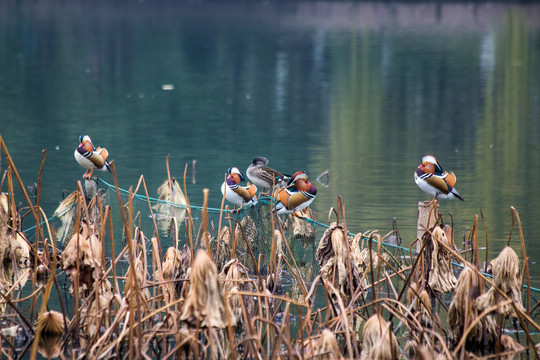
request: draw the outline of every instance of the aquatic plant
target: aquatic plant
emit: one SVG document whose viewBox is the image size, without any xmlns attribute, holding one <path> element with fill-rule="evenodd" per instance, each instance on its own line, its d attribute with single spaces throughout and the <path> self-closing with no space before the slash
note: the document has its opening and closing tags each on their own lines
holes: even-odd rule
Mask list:
<svg viewBox="0 0 540 360">
<path fill-rule="evenodd" d="M 318 338 L 313 338 L 306 342 L 304 346 L 305 351 L 302 358 L 324 360 L 343 359 L 343 357 L 339 349 L 339 346 L 335 336 L 329 329 L 324 329 Z M 298 356 L 294 358 L 300 358 L 302 357 Z"/>
<path fill-rule="evenodd" d="M 290 217 L 285 226 L 270 213 L 271 206 L 260 199 L 258 204 L 234 214 L 224 208 L 218 211 L 191 206 L 186 195 L 183 217 L 165 220 L 166 228 L 161 226 L 160 213 L 170 208 L 169 199 L 150 199 L 143 175 L 135 189 L 121 190 L 118 186 L 114 161 L 111 165 L 115 186 L 98 179 L 97 184 L 106 188 L 89 191 L 80 182 L 52 219 L 38 214 L 35 205 L 28 197 L 27 208 L 36 224 L 34 241 L 28 249 L 28 285 L 16 278 L 0 292 L 2 357 L 66 356 L 81 358 L 164 358 L 334 359 L 347 358 L 378 359 L 447 359 L 485 356 L 509 358 L 527 351 L 539 357 L 532 330 L 540 331 L 540 327 L 535 321 L 540 308 L 538 304 L 527 305 L 534 297 L 520 288 L 528 270 L 521 270 L 516 254 L 505 249 L 491 264 L 493 280 L 479 270 L 478 226 L 473 227 L 463 250 L 456 248 L 450 228 L 438 225 L 426 233 L 425 241 L 418 241 L 419 252 L 399 246 L 397 226 L 382 238 L 376 230 L 351 235 L 347 229 L 343 204 L 338 196 L 337 220 L 326 227 L 316 220 L 316 214 L 309 211 L 309 218 Z M 6 216 L 0 226 L 12 242 L 15 232 L 20 233 L 21 207 L 15 207 L 13 183 L 8 187 Z M 160 193 L 178 193 L 179 186 L 169 175 Z M 505 317 L 515 317 L 514 327 L 522 332 L 518 338 L 503 326 Z M 0 137 L 0 146 L 9 160 L 11 175 L 19 177 Z M 487 298 L 490 291 L 493 301 L 481 308 L 479 299 Z M 37 272 L 48 275 L 38 281 Z M 119 201 L 114 209 L 111 196 Z M 474 264 L 464 259 L 470 254 Z M 73 296 L 66 295 L 68 284 Z M 460 271 L 459 279 L 451 278 Z M 491 286 L 486 293 L 484 283 Z"/>
<path fill-rule="evenodd" d="M 489 308 L 497 304 L 496 311 L 497 313 L 507 317 L 517 317 L 516 311 L 524 312 L 525 310 L 522 303 L 520 269 L 519 264 L 519 258 L 513 249 L 509 247 L 505 247 L 495 259 L 491 261 L 488 268 L 488 272 L 493 274 L 493 278 L 495 287 L 490 288 L 486 293 L 482 295 L 476 300 L 476 304 L 481 311 Z M 508 303 L 503 295 L 504 293 L 512 302 Z"/>
<path fill-rule="evenodd" d="M 23 234 L 17 231 L 18 215 L 15 209 L 13 201 L 9 199 L 7 194 L 0 192 L 0 291 L 4 291 L 9 287 L 15 283 L 23 282 L 17 286 L 24 286 L 27 270 L 30 265 L 30 247 Z"/>
<path fill-rule="evenodd" d="M 226 326 L 225 305 L 221 288 L 218 282 L 218 275 L 216 266 L 206 252 L 202 250 L 198 250 L 192 265 L 190 275 L 190 287 L 183 308 L 180 320 L 185 321 L 192 326 L 211 327 L 223 328 Z"/>
<path fill-rule="evenodd" d="M 490 316 L 486 316 L 477 321 L 481 312 L 476 303 L 478 298 L 484 291 L 484 282 L 477 272 L 467 265 L 462 271 L 457 282 L 448 312 L 448 318 L 450 347 L 452 350 L 456 348 L 464 336 L 466 336 L 465 349 L 471 352 L 481 354 L 484 352 L 491 352 L 490 349 L 493 349 L 497 333 L 494 320 Z M 464 335 L 465 329 L 468 329 L 468 334 Z"/>
<path fill-rule="evenodd" d="M 179 227 L 182 223 L 186 215 L 186 209 L 187 203 L 186 198 L 177 180 L 174 177 L 166 179 L 158 189 L 157 192 L 160 200 L 154 207 L 159 226 L 163 229 L 169 228 L 171 223 L 176 235 L 178 233 Z"/>
<path fill-rule="evenodd" d="M 330 281 L 335 287 L 341 290 L 342 294 L 349 294 L 360 286 L 360 277 L 358 269 L 355 264 L 354 258 L 350 249 L 349 239 L 344 230 L 343 226 L 333 222 L 323 235 L 319 243 L 316 254 L 317 260 L 321 268 L 321 272 L 323 279 Z"/>
<path fill-rule="evenodd" d="M 434 292 L 435 294 L 446 293 L 453 290 L 457 282 L 457 280 L 452 270 L 451 259 L 451 253 L 445 248 L 450 247 L 450 243 L 444 231 L 439 226 L 433 227 L 433 229 L 428 241 L 430 246 L 425 248 L 427 253 L 431 247 L 432 250 L 430 254 L 426 255 L 426 276 L 430 291 Z"/>
<path fill-rule="evenodd" d="M 365 322 L 362 331 L 362 350 L 360 359 L 363 360 L 373 359 L 388 360 L 393 360 L 398 359 L 399 356 L 397 340 L 391 329 L 391 324 L 384 320 L 380 314 L 374 314 Z"/>
</svg>

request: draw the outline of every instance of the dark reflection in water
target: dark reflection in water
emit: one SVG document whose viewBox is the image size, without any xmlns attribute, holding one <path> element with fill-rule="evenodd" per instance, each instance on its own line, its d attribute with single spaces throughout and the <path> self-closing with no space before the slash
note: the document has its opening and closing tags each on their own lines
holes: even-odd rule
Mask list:
<svg viewBox="0 0 540 360">
<path fill-rule="evenodd" d="M 218 189 L 229 166 L 245 169 L 256 155 L 267 156 L 271 166 L 289 174 L 304 168 L 314 180 L 323 171 L 329 170 L 329 187 L 314 182 L 320 191 L 313 205 L 321 222 L 326 222 L 329 208 L 336 205 L 337 194 L 346 201 L 348 229 L 355 232 L 376 229 L 386 234 L 395 216 L 407 243 L 414 241 L 417 201 L 430 199 L 415 186 L 412 175 L 423 154 L 436 154 L 444 167 L 457 173 L 457 189 L 467 202 L 440 202 L 443 215 L 452 213 L 458 238 L 483 209 L 493 255 L 505 245 L 511 225 L 510 206 L 515 206 L 520 213 L 531 261 L 540 261 L 540 252 L 534 245 L 540 238 L 538 179 L 540 175 L 540 40 L 539 5 L 407 3 L 261 2 L 63 2 L 4 2 L 0 6 L 0 109 L 1 133 L 25 182 L 36 182 L 43 149 L 48 153 L 42 181 L 44 210 L 51 215 L 61 197 L 61 189 L 73 190 L 83 171 L 72 158 L 79 134 L 89 133 L 98 145 L 107 146 L 116 164 L 121 187 L 135 186 L 142 173 L 150 189 L 156 189 L 166 176 L 165 157 L 170 154 L 172 175 L 182 179 L 185 164 L 197 160 L 196 184 L 188 184 L 188 195 L 194 205 L 202 202 L 202 188 L 210 188 L 211 206 L 218 208 L 222 197 Z M 512 244 L 518 249 L 517 231 L 513 231 Z M 540 268 L 532 263 L 533 276 L 540 276 Z M 111 183 L 111 175 L 102 174 Z"/>
</svg>

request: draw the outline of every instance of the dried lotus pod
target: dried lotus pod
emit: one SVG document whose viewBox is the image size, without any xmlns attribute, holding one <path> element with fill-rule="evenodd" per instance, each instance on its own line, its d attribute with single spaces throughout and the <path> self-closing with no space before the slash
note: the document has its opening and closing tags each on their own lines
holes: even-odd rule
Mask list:
<svg viewBox="0 0 540 360">
<path fill-rule="evenodd" d="M 159 196 L 159 200 L 170 203 L 186 205 L 186 199 L 184 194 L 177 180 L 173 177 L 170 181 L 167 178 L 158 189 L 157 192 Z M 159 204 L 160 205 L 166 205 L 168 210 L 168 204 Z M 180 222 L 183 219 L 176 219 Z M 173 212 L 171 215 L 175 215 Z"/>
<path fill-rule="evenodd" d="M 62 336 L 57 335 L 51 336 L 53 335 L 43 335 L 40 336 L 37 349 L 43 358 L 50 359 L 58 358 L 62 352 L 63 339 Z"/>
<path fill-rule="evenodd" d="M 365 271 L 369 269 L 371 264 L 374 269 L 380 265 L 381 267 L 381 272 L 383 272 L 386 261 L 388 261 L 389 257 L 388 253 L 381 253 L 379 259 L 379 254 L 375 251 L 371 249 L 371 257 L 370 259 L 369 248 L 365 246 L 363 241 L 364 237 L 362 233 L 358 233 L 351 239 L 351 251 L 354 258 L 355 264 L 359 270 Z M 360 240 L 363 242 L 360 245 Z"/>
<path fill-rule="evenodd" d="M 432 348 L 431 344 L 419 344 L 416 340 L 408 340 L 405 345 L 404 350 L 404 354 L 406 355 L 406 359 L 425 360 L 445 360 L 448 358 L 442 354 L 438 353 L 437 351 Z"/>
<path fill-rule="evenodd" d="M 281 231 L 276 229 L 274 231 L 276 251 L 276 257 L 277 257 L 284 254 L 283 248 L 286 240 L 285 240 Z"/>
<path fill-rule="evenodd" d="M 190 269 L 192 263 L 191 252 L 188 246 L 184 245 L 182 249 L 180 259 L 180 263 L 175 274 L 174 278 L 176 281 L 174 285 L 175 287 L 177 297 L 182 297 L 186 289 L 187 292 L 188 284 L 186 280 L 189 276 Z"/>
<path fill-rule="evenodd" d="M 94 234 L 88 236 L 88 231 L 83 231 L 82 233 L 73 235 L 71 239 L 68 243 L 62 254 L 61 259 L 62 268 L 73 283 L 73 275 L 77 270 L 77 263 L 79 263 L 79 289 L 81 293 L 92 288 L 95 281 L 99 280 L 101 272 L 103 271 L 102 257 L 103 255 L 101 243 L 98 236 Z M 70 291 L 74 290 L 70 287 Z"/>
<path fill-rule="evenodd" d="M 500 339 L 501 351 L 499 352 L 505 354 L 498 357 L 498 359 L 503 360 L 514 360 L 515 356 L 526 349 L 509 335 L 503 334 Z"/>
<path fill-rule="evenodd" d="M 255 222 L 251 216 L 245 216 L 240 223 L 243 230 L 252 248 L 257 244 L 258 235 L 258 231 L 257 226 Z M 243 249 L 242 250 L 247 252 L 245 241 L 243 238 L 242 232 L 238 226 L 235 229 L 234 235 L 238 242 L 238 246 Z"/>
<path fill-rule="evenodd" d="M 163 276 L 164 280 L 169 280 L 173 279 L 179 267 L 182 253 L 174 247 L 169 247 L 166 252 L 163 261 L 162 266 Z"/>
</svg>

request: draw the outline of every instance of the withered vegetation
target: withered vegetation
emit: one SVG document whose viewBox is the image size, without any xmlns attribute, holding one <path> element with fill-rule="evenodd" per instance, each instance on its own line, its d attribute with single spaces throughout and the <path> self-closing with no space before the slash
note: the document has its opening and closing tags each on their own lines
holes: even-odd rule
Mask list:
<svg viewBox="0 0 540 360">
<path fill-rule="evenodd" d="M 77 181 L 75 190 L 60 204 L 50 221 L 38 204 L 31 201 L 0 136 L 1 153 L 9 163 L 0 186 L 0 333 L 2 358 L 43 357 L 114 359 L 118 358 L 257 359 L 455 359 L 489 358 L 512 359 L 524 354 L 539 359 L 537 315 L 540 307 L 531 291 L 527 263 L 524 242 L 520 232 L 520 243 L 504 248 L 496 258 L 485 260 L 493 277 L 481 271 L 477 218 L 466 236 L 464 249 L 456 247 L 452 230 L 440 217 L 436 226 L 425 230 L 422 238 L 410 239 L 411 249 L 397 245 L 402 240 L 394 220 L 394 230 L 383 236 L 376 231 L 353 234 L 347 229 L 341 197 L 333 211 L 337 219 L 326 226 L 316 221 L 312 210 L 303 211 L 304 219 L 293 216 L 281 219 L 272 214 L 270 205 L 259 199 L 257 206 L 234 213 L 222 208 L 210 218 L 206 204 L 202 209 L 190 206 L 184 179 L 184 189 L 170 174 L 158 191 L 160 199 L 151 201 L 143 175 L 135 189 L 121 194 L 112 163 L 115 186 L 104 190 Z M 22 231 L 23 223 L 34 230 Z M 520 220 L 514 208 L 511 215 Z"/>
</svg>

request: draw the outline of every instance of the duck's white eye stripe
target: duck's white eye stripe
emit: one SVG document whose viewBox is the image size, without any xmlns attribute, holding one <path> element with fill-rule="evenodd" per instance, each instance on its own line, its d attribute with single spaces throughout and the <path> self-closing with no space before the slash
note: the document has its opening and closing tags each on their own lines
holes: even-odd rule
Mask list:
<svg viewBox="0 0 540 360">
<path fill-rule="evenodd" d="M 427 162 L 432 163 L 438 165 L 439 165 L 437 160 L 434 156 L 428 155 L 429 156 L 424 156 L 422 160 L 422 162 Z"/>
</svg>

